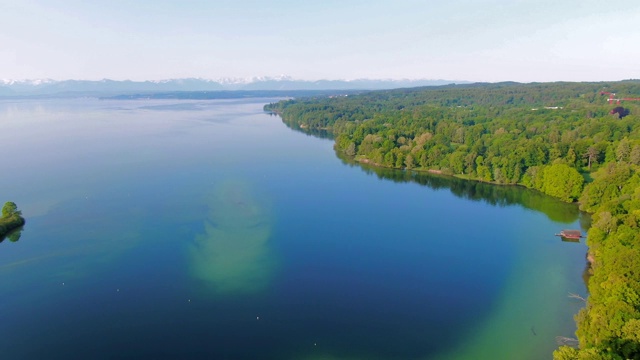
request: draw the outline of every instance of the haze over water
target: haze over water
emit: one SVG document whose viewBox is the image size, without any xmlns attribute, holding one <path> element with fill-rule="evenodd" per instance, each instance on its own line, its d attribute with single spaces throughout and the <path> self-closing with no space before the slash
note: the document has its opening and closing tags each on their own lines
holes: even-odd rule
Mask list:
<svg viewBox="0 0 640 360">
<path fill-rule="evenodd" d="M 263 104 L 277 99 L 125 101 L 75 99 L 0 101 L 0 142 L 3 146 L 3 173 L 0 179 L 0 201 L 15 201 L 28 221 L 18 242 L 0 242 L 0 351 L 7 358 L 98 358 L 365 359 L 528 359 L 551 358 L 556 336 L 574 336 L 573 316 L 583 304 L 567 297 L 569 292 L 585 295 L 583 279 L 585 245 L 562 242 L 552 235 L 564 228 L 580 228 L 578 209 L 526 189 L 494 186 L 402 172 L 364 169 L 337 159 L 330 141 L 290 130 L 276 117 L 262 113 Z"/>
</svg>

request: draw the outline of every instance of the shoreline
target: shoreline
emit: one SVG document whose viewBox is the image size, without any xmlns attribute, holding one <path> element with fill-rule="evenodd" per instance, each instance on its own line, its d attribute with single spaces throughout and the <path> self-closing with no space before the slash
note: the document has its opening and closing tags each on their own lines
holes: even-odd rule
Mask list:
<svg viewBox="0 0 640 360">
<path fill-rule="evenodd" d="M 436 169 L 413 168 L 409 169 L 405 168 L 399 168 L 386 166 L 375 162 L 367 158 L 359 158 L 352 156 L 353 161 L 357 163 L 366 164 L 371 166 L 380 168 L 404 171 L 410 171 L 420 173 L 428 173 L 445 176 L 449 176 L 455 178 L 468 181 L 480 182 L 481 183 L 499 186 L 514 186 L 532 190 L 557 199 L 568 204 L 574 204 L 579 205 L 580 203 L 576 201 L 572 202 L 567 202 L 559 198 L 550 195 L 533 188 L 530 188 L 521 184 L 514 183 L 516 184 L 499 183 L 491 181 L 487 181 L 480 179 L 468 177 L 469 176 L 458 174 L 453 174 L 442 170 Z M 341 150 L 336 150 L 343 153 Z M 588 213 L 592 216 L 594 214 Z"/>
</svg>

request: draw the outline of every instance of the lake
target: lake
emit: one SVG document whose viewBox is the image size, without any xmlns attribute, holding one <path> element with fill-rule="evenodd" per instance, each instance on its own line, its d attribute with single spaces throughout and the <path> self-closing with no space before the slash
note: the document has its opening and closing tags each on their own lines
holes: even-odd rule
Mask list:
<svg viewBox="0 0 640 360">
<path fill-rule="evenodd" d="M 0 143 L 3 151 L 0 201 L 15 201 L 28 221 L 18 241 L 0 242 L 0 351 L 6 359 L 133 358 L 316 359 L 550 359 L 558 336 L 575 337 L 573 316 L 584 303 L 568 297 L 569 293 L 584 295 L 585 244 L 562 241 L 553 235 L 563 229 L 588 227 L 588 219 L 573 206 L 526 189 L 490 185 L 417 173 L 362 167 L 335 155 L 332 141 L 289 129 L 278 117 L 263 113 L 262 106 L 278 99 L 184 100 L 106 100 L 90 99 L 0 100 Z"/>
</svg>

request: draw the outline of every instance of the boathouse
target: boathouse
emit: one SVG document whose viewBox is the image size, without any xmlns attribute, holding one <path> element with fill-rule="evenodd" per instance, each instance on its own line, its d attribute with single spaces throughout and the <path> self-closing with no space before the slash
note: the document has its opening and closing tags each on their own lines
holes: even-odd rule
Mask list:
<svg viewBox="0 0 640 360">
<path fill-rule="evenodd" d="M 581 231 L 579 230 L 563 230 L 558 234 L 555 235 L 559 236 L 569 239 L 579 239 L 583 237 Z"/>
</svg>

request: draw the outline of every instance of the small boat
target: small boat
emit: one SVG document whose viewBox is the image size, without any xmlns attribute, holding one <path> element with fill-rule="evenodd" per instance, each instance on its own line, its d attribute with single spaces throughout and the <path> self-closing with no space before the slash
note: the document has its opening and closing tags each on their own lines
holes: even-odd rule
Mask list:
<svg viewBox="0 0 640 360">
<path fill-rule="evenodd" d="M 580 230 L 563 230 L 558 234 L 554 235 L 559 236 L 565 239 L 578 240 L 581 238 L 583 238 L 582 234 Z"/>
</svg>

